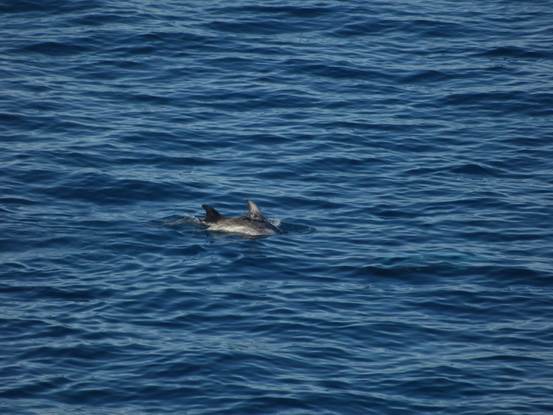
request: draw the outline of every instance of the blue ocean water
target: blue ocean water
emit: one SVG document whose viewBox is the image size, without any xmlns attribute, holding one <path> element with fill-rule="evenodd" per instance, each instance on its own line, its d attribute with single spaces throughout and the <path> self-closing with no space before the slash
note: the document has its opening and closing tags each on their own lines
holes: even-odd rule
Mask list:
<svg viewBox="0 0 553 415">
<path fill-rule="evenodd" d="M 288 1 L 4 0 L 0 6 L 0 414 L 315 414 L 319 415 L 414 414 L 553 414 L 553 61 L 553 10 L 549 1 L 352 1 L 322 0 Z M 197 223 L 207 203 L 230 217 L 246 213 L 246 199 L 253 199 L 287 234 L 257 238 L 209 233 Z"/>
</svg>

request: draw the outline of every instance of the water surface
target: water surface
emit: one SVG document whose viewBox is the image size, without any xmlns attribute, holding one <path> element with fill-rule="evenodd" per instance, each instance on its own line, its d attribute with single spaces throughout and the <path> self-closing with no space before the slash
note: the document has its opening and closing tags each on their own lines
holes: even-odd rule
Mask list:
<svg viewBox="0 0 553 415">
<path fill-rule="evenodd" d="M 552 294 L 553 74 L 552 56 L 553 15 L 549 2 L 353 1 L 106 1 L 12 0 L 0 4 L 0 91 L 0 331 L 0 412 L 7 414 L 315 414 L 319 415 L 414 414 L 543 414 L 553 412 Z M 246 213 L 245 199 L 254 199 L 266 216 L 282 226 L 285 235 L 257 238 L 207 233 L 197 221 L 207 203 L 230 217 Z"/>
</svg>

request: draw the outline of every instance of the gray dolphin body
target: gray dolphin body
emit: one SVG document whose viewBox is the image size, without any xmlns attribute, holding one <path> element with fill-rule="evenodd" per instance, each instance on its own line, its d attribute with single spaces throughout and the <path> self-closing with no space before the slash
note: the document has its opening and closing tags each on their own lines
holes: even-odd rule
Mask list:
<svg viewBox="0 0 553 415">
<path fill-rule="evenodd" d="M 219 231 L 252 235 L 273 235 L 284 234 L 281 230 L 267 221 L 263 216 L 256 204 L 250 200 L 247 200 L 249 210 L 247 215 L 234 218 L 229 218 L 222 216 L 219 212 L 209 205 L 202 205 L 206 212 L 206 217 L 201 221 L 209 225 L 208 231 Z"/>
</svg>

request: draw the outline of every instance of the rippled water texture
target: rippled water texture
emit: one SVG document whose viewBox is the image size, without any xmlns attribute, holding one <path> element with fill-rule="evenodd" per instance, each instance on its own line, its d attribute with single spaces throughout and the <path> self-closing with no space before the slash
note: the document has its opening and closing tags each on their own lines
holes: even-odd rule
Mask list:
<svg viewBox="0 0 553 415">
<path fill-rule="evenodd" d="M 435 414 L 513 415 L 553 413 L 552 257 L 553 13 L 550 1 L 224 1 L 4 0 L 0 8 L 0 414 L 104 414 L 288 414 L 346 415 Z M 246 199 L 255 200 L 266 217 L 287 233 L 258 237 L 208 232 L 201 223 L 204 203 L 233 218 L 247 212 Z"/>
</svg>

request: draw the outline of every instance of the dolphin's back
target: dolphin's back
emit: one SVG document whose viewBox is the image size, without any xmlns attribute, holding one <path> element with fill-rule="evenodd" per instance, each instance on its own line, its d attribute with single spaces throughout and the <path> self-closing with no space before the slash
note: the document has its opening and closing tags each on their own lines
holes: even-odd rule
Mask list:
<svg viewBox="0 0 553 415">
<path fill-rule="evenodd" d="M 276 235 L 283 234 L 283 232 L 264 218 L 259 209 L 252 201 L 248 200 L 249 211 L 247 216 L 243 216 L 234 218 L 228 218 L 223 216 L 215 209 L 208 205 L 202 205 L 206 212 L 206 216 L 202 221 L 210 225 L 208 229 L 214 231 L 219 231 L 245 234 L 252 235 Z"/>
</svg>

